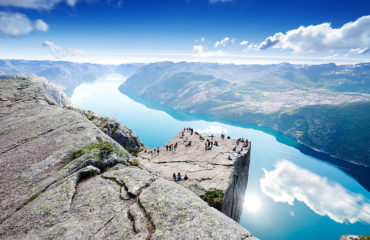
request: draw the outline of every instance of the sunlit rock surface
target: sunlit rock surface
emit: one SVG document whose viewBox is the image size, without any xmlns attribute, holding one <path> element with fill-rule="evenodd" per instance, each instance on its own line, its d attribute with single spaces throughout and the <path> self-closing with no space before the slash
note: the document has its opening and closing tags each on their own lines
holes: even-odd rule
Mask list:
<svg viewBox="0 0 370 240">
<path fill-rule="evenodd" d="M 159 154 L 154 149 L 145 151 L 140 153 L 138 159 L 141 165 L 155 174 L 169 180 L 174 181 L 173 174 L 181 173 L 183 178 L 186 173 L 189 179 L 178 183 L 191 190 L 204 199 L 205 190 L 220 189 L 224 191 L 224 200 L 222 206 L 222 211 L 227 215 L 237 221 L 239 221 L 244 200 L 244 196 L 247 185 L 250 159 L 250 141 L 236 143 L 238 141 L 234 139 L 223 138 L 216 136 L 201 136 L 188 131 L 181 131 L 164 146 L 159 149 Z M 205 150 L 205 146 L 207 139 L 212 142 L 218 142 L 217 146 L 213 144 L 211 150 Z M 177 146 L 176 150 L 168 150 L 165 146 L 176 145 L 177 142 Z M 191 146 L 186 145 L 191 141 Z"/>
<path fill-rule="evenodd" d="M 8 240 L 13 239 L 224 239 L 254 239 L 249 232 L 222 213 L 210 207 L 193 193 L 179 185 L 157 177 L 145 170 L 132 166 L 133 159 L 122 146 L 115 141 L 79 112 L 60 107 L 53 98 L 30 80 L 23 78 L 0 80 L 0 214 L 0 239 Z"/>
</svg>

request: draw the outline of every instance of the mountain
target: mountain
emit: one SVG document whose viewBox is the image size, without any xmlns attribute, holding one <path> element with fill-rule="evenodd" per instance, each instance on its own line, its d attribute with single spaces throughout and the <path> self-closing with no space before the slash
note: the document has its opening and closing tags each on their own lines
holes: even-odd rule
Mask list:
<svg viewBox="0 0 370 240">
<path fill-rule="evenodd" d="M 105 119 L 93 113 L 60 106 L 47 91 L 26 77 L 0 78 L 0 203 L 0 239 L 6 240 L 15 239 L 170 239 L 215 239 L 215 235 L 221 239 L 256 239 L 245 229 L 233 220 L 214 208 L 210 207 L 194 193 L 178 184 L 156 176 L 136 165 L 135 159 L 122 145 L 140 149 L 141 145 L 136 135 L 109 119 Z M 115 133 L 121 135 L 117 140 L 125 140 L 120 144 L 109 136 L 115 137 Z"/>
<path fill-rule="evenodd" d="M 370 165 L 370 126 L 370 63 L 347 65 L 324 64 L 320 65 L 294 65 L 287 63 L 267 65 L 242 65 L 207 63 L 166 62 L 160 62 L 143 66 L 120 86 L 120 91 L 129 95 L 135 95 L 176 109 L 194 113 L 207 114 L 223 119 L 247 123 L 253 123 L 275 129 L 318 151 L 322 151 L 336 157 L 363 165 Z"/>
<path fill-rule="evenodd" d="M 77 63 L 61 61 L 41 61 L 19 60 L 0 60 L 0 71 L 7 74 L 23 73 L 36 74 L 37 76 L 44 77 L 62 89 L 68 96 L 72 95 L 74 89 L 83 82 L 93 82 L 101 77 L 111 73 L 117 73 L 128 76 L 134 73 L 142 64 L 133 64 L 111 65 L 94 64 L 86 63 Z"/>
</svg>

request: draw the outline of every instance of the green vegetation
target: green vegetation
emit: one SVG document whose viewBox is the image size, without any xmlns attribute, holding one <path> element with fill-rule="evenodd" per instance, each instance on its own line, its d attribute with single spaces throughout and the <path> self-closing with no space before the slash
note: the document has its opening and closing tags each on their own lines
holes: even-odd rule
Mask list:
<svg viewBox="0 0 370 240">
<path fill-rule="evenodd" d="M 109 124 L 106 122 L 102 122 L 104 123 L 99 124 L 99 128 L 103 131 L 104 129 L 108 127 Z"/>
<path fill-rule="evenodd" d="M 135 156 L 137 156 L 138 153 L 142 151 L 142 149 L 137 148 L 125 147 L 126 150 L 131 154 Z"/>
<path fill-rule="evenodd" d="M 127 153 L 123 151 L 118 149 L 114 149 L 113 151 L 121 154 L 122 155 L 126 155 Z"/>
<path fill-rule="evenodd" d="M 360 239 L 363 240 L 370 240 L 370 236 L 360 236 Z"/>
<path fill-rule="evenodd" d="M 138 159 L 134 159 L 132 165 L 134 166 L 138 166 L 140 162 Z"/>
<path fill-rule="evenodd" d="M 205 201 L 211 206 L 221 211 L 222 211 L 222 205 L 224 198 L 224 194 L 223 190 L 219 189 L 216 189 L 212 190 L 207 190 L 205 196 Z"/>
<path fill-rule="evenodd" d="M 87 119 L 91 121 L 94 117 L 94 116 L 89 114 L 89 115 L 86 116 Z"/>
<path fill-rule="evenodd" d="M 116 123 L 112 131 L 112 133 L 114 133 L 118 130 L 119 126 L 119 125 L 120 124 Z"/>
<path fill-rule="evenodd" d="M 72 158 L 75 159 L 94 149 L 98 149 L 100 152 L 100 154 L 101 156 L 106 155 L 114 151 L 114 149 L 111 143 L 107 142 L 100 142 L 98 143 L 94 143 L 83 147 L 79 149 L 72 153 Z"/>
</svg>

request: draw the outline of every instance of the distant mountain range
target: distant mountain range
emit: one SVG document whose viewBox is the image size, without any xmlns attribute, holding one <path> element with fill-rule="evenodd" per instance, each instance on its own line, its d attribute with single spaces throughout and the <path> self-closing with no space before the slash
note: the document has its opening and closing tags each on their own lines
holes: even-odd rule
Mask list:
<svg viewBox="0 0 370 240">
<path fill-rule="evenodd" d="M 171 62 L 160 62 L 143 66 L 133 75 L 126 80 L 119 88 L 123 93 L 132 94 L 176 109 L 194 113 L 208 114 L 223 119 L 247 123 L 253 123 L 272 128 L 281 132 L 316 150 L 325 152 L 336 157 L 363 165 L 370 165 L 370 63 L 351 65 L 324 64 L 320 65 L 294 65 L 287 63 L 268 65 L 236 65 L 230 64 Z"/>
<path fill-rule="evenodd" d="M 98 78 L 113 72 L 128 76 L 136 72 L 136 70 L 144 64 L 140 64 L 107 65 L 84 63 L 77 63 L 61 61 L 40 61 L 18 60 L 0 60 L 0 73 L 13 74 L 17 73 L 34 74 L 38 76 L 47 78 L 51 82 L 59 86 L 68 96 L 72 95 L 74 89 L 83 82 L 93 82 Z"/>
<path fill-rule="evenodd" d="M 99 78 L 114 73 L 118 73 L 129 77 L 120 87 L 120 91 L 131 96 L 137 96 L 175 109 L 193 113 L 207 114 L 222 119 L 245 123 L 254 123 L 277 130 L 316 150 L 324 152 L 336 157 L 363 165 L 370 166 L 370 63 L 347 65 L 324 64 L 320 65 L 294 65 L 286 63 L 267 65 L 242 65 L 209 63 L 163 62 L 148 64 L 136 64 L 106 65 L 57 61 L 0 60 L 0 74 L 31 73 L 44 77 L 62 89 L 68 96 L 72 95 L 74 89 L 83 82 L 93 82 Z"/>
</svg>

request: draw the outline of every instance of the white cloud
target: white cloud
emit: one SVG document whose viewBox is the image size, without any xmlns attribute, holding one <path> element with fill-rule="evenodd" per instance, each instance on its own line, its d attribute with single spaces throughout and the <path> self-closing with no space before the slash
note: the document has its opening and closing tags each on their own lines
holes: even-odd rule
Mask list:
<svg viewBox="0 0 370 240">
<path fill-rule="evenodd" d="M 209 3 L 213 4 L 221 2 L 231 2 L 234 0 L 209 0 Z"/>
<path fill-rule="evenodd" d="M 248 41 L 244 40 L 240 42 L 241 47 L 242 46 L 244 46 L 248 45 Z"/>
<path fill-rule="evenodd" d="M 206 38 L 205 37 L 201 37 L 200 40 L 201 42 L 205 42 L 206 40 Z"/>
<path fill-rule="evenodd" d="M 360 55 L 370 53 L 370 48 L 366 47 L 367 48 L 361 48 L 351 49 L 350 52 L 351 53 Z"/>
<path fill-rule="evenodd" d="M 339 55 L 337 54 L 332 54 L 334 55 L 325 56 L 324 59 L 337 59 Z"/>
<path fill-rule="evenodd" d="M 349 22 L 345 24 L 340 28 L 332 28 L 330 23 L 324 23 L 317 25 L 303 26 L 289 31 L 284 34 L 280 32 L 268 37 L 259 45 L 259 49 L 266 49 L 271 47 L 285 49 L 290 49 L 296 52 L 322 51 L 324 50 L 328 51 L 333 50 L 347 50 L 361 48 L 361 49 L 370 47 L 370 15 L 368 16 L 364 16 L 353 22 Z"/>
<path fill-rule="evenodd" d="M 208 57 L 223 56 L 227 55 L 226 52 L 222 51 L 223 50 L 213 51 L 206 51 L 204 50 L 204 46 L 200 45 L 197 45 L 193 46 L 193 53 L 195 56 L 202 57 Z"/>
<path fill-rule="evenodd" d="M 15 13 L 3 12 L 0 11 L 0 35 L 10 36 L 14 37 L 24 35 L 30 34 L 32 32 L 36 30 L 40 31 L 44 31 L 44 32 L 48 30 L 48 26 L 45 22 L 40 19 L 37 20 L 33 22 L 28 17 L 23 14 L 19 13 Z"/>
<path fill-rule="evenodd" d="M 195 131 L 200 133 L 201 134 L 209 134 L 207 135 L 214 134 L 220 134 L 224 133 L 224 134 L 228 133 L 228 132 L 227 128 L 223 128 L 219 126 L 211 126 L 213 125 L 209 126 L 203 129 L 195 129 Z"/>
<path fill-rule="evenodd" d="M 49 27 L 43 20 L 39 19 L 37 20 L 36 20 L 34 25 L 37 30 L 46 32 L 46 30 L 47 32 Z"/>
<path fill-rule="evenodd" d="M 295 200 L 303 202 L 312 210 L 316 213 L 322 216 L 326 215 L 336 222 L 341 223 L 347 222 L 351 223 L 360 222 L 370 223 L 370 205 L 363 195 L 353 193 L 349 191 L 342 186 L 335 182 L 330 181 L 326 178 L 318 175 L 300 167 L 287 160 L 282 160 L 276 164 L 274 170 L 268 171 L 264 169 L 265 175 L 260 181 L 261 190 L 265 194 L 270 197 L 276 202 L 285 202 L 293 206 Z"/>
<path fill-rule="evenodd" d="M 53 43 L 49 41 L 45 41 L 43 44 L 43 46 L 48 48 L 53 56 L 56 58 L 61 58 L 73 56 L 79 56 L 83 54 L 83 50 L 69 48 L 67 49 L 61 48 L 63 47 L 58 46 Z"/>
<path fill-rule="evenodd" d="M 216 41 L 214 45 L 215 49 L 216 48 L 220 46 L 225 46 L 229 43 L 230 39 L 229 37 L 226 37 L 220 41 Z"/>
<path fill-rule="evenodd" d="M 70 6 L 75 6 L 75 5 L 78 0 L 0 0 L 0 6 L 7 6 L 23 8 L 37 9 L 42 10 L 42 9 L 47 10 L 54 8 L 55 5 L 59 3 L 64 2 Z"/>
</svg>

